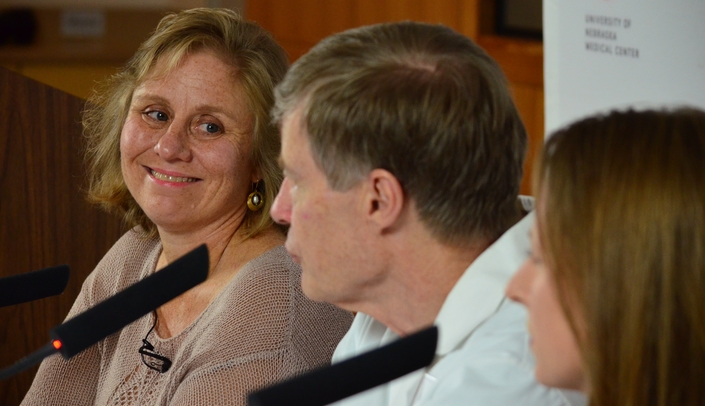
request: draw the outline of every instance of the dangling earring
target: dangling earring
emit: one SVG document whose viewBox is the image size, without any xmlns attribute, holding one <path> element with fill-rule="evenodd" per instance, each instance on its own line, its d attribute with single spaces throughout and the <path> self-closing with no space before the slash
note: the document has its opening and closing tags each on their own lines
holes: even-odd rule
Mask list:
<svg viewBox="0 0 705 406">
<path fill-rule="evenodd" d="M 261 209 L 264 204 L 264 199 L 263 195 L 259 192 L 258 188 L 260 181 L 253 184 L 253 192 L 250 193 L 247 200 L 247 205 L 250 211 L 257 211 Z"/>
</svg>

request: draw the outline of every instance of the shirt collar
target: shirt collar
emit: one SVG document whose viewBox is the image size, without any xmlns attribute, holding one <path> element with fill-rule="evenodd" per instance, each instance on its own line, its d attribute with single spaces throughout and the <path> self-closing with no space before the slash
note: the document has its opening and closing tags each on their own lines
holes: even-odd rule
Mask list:
<svg viewBox="0 0 705 406">
<path fill-rule="evenodd" d="M 505 298 L 504 291 L 509 280 L 525 259 L 530 248 L 529 232 L 535 215 L 532 211 L 505 233 L 493 244 L 489 247 L 474 261 L 470 265 L 457 282 L 446 299 L 434 323 L 439 327 L 439 339 L 436 351 L 437 356 L 443 356 L 456 348 L 465 341 L 470 334 L 485 320 L 495 312 Z"/>
</svg>

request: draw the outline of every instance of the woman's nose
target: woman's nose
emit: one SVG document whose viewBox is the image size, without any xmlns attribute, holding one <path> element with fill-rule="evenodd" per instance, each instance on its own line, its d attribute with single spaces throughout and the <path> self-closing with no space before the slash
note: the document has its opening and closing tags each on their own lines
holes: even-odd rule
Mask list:
<svg viewBox="0 0 705 406">
<path fill-rule="evenodd" d="M 188 144 L 188 134 L 186 130 L 176 125 L 178 123 L 172 122 L 170 125 L 157 141 L 154 147 L 154 151 L 163 159 L 166 161 L 172 161 L 176 160 L 189 161 L 191 157 L 191 152 Z"/>
<path fill-rule="evenodd" d="M 512 300 L 526 305 L 529 290 L 533 281 L 533 276 L 531 258 L 527 258 L 511 279 L 508 284 L 505 291 L 506 296 Z"/>
</svg>

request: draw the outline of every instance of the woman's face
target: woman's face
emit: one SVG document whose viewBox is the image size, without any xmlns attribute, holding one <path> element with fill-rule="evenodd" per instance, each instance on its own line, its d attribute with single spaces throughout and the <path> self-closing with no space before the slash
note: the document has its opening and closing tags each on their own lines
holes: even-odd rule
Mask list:
<svg viewBox="0 0 705 406">
<path fill-rule="evenodd" d="M 120 140 L 122 173 L 129 191 L 146 214 L 157 226 L 160 231 L 179 232 L 207 231 L 231 224 L 239 225 L 246 212 L 246 199 L 252 185 L 257 179 L 251 159 L 253 118 L 248 106 L 243 88 L 235 77 L 235 69 L 209 51 L 197 51 L 186 56 L 178 66 L 165 75 L 162 60 L 155 66 L 144 82 L 135 89 Z"/>
<path fill-rule="evenodd" d="M 530 344 L 536 360 L 535 369 L 536 379 L 541 383 L 548 386 L 586 391 L 586 379 L 583 374 L 579 349 L 571 328 L 560 304 L 551 270 L 546 266 L 536 224 L 535 222 L 531 232 L 531 254 L 514 276 L 507 287 L 507 296 L 513 300 L 522 303 L 528 310 L 528 321 L 527 325 L 531 338 Z"/>
</svg>

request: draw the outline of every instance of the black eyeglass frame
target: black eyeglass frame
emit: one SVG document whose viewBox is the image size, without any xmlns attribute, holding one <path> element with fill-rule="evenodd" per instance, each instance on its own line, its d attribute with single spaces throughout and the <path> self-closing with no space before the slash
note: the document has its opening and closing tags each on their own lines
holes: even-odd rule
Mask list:
<svg viewBox="0 0 705 406">
<path fill-rule="evenodd" d="M 161 373 L 167 372 L 170 368 L 172 364 L 171 360 L 166 357 L 154 352 L 154 346 L 146 339 L 154 329 L 157 323 L 156 311 L 154 315 L 155 319 L 154 323 L 146 335 L 142 340 L 143 344 L 138 351 L 141 355 L 142 360 L 145 365 L 150 368 Z"/>
</svg>

